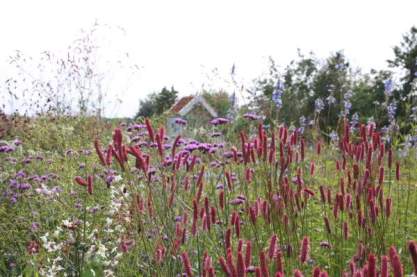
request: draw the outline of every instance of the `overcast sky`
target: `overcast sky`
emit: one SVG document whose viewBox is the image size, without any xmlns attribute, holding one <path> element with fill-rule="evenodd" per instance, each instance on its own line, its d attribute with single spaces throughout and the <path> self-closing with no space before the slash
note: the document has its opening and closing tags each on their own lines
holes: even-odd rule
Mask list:
<svg viewBox="0 0 417 277">
<path fill-rule="evenodd" d="M 242 1 L 216 0 L 198 1 L 166 0 L 133 1 L 75 0 L 68 1 L 50 0 L 25 1 L 13 0 L 0 0 L 0 72 L 7 72 L 6 59 L 17 48 L 33 55 L 47 49 L 58 51 L 65 49 L 79 33 L 80 28 L 88 28 L 94 21 L 122 27 L 127 31 L 122 45 L 129 51 L 140 68 L 139 74 L 123 97 L 123 102 L 117 109 L 112 111 L 113 115 L 132 116 L 137 111 L 139 99 L 143 99 L 147 93 L 172 85 L 183 95 L 196 92 L 203 84 L 209 82 L 207 75 L 214 67 L 218 68 L 220 76 L 227 79 L 231 66 L 236 63 L 236 74 L 247 82 L 265 71 L 267 56 L 272 56 L 282 66 L 296 56 L 298 47 L 306 52 L 312 50 L 319 57 L 326 57 L 332 52 L 343 49 L 352 64 L 365 69 L 386 67 L 385 60 L 392 57 L 392 47 L 398 44 L 403 33 L 407 32 L 412 25 L 417 25 L 417 0 L 334 0 Z M 222 81 L 210 80 L 212 86 L 223 86 Z"/>
</svg>

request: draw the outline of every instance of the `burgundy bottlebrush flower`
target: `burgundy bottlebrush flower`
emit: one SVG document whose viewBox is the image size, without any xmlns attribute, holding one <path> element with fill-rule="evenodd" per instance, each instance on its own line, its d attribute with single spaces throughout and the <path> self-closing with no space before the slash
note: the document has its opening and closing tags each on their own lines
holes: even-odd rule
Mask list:
<svg viewBox="0 0 417 277">
<path fill-rule="evenodd" d="M 296 269 L 294 271 L 294 277 L 304 277 L 304 276 L 300 270 Z"/>
<path fill-rule="evenodd" d="M 395 247 L 393 246 L 391 246 L 389 250 L 389 254 L 391 266 L 394 277 L 403 277 L 403 267 L 401 263 L 400 258 Z"/>
<path fill-rule="evenodd" d="M 300 149 L 301 157 L 301 161 L 304 161 L 305 153 L 305 143 L 304 139 L 305 138 L 301 139 Z"/>
<path fill-rule="evenodd" d="M 322 277 L 328 277 L 329 276 L 327 272 L 326 271 L 322 271 L 319 276 Z"/>
<path fill-rule="evenodd" d="M 160 157 L 163 158 L 164 156 L 164 149 L 162 145 L 162 142 L 163 138 L 158 134 L 156 134 L 155 138 L 157 145 L 158 152 Z"/>
<path fill-rule="evenodd" d="M 230 248 L 231 246 L 231 230 L 229 227 L 226 231 L 225 238 L 225 245 L 226 249 Z"/>
<path fill-rule="evenodd" d="M 92 177 L 91 175 L 87 177 L 87 191 L 91 196 L 93 192 L 93 175 Z"/>
<path fill-rule="evenodd" d="M 379 170 L 379 177 L 378 182 L 380 186 L 383 182 L 384 180 L 384 168 L 382 165 Z"/>
<path fill-rule="evenodd" d="M 389 261 L 388 256 L 382 256 L 381 259 L 381 277 L 389 277 L 389 272 L 388 263 Z"/>
<path fill-rule="evenodd" d="M 314 161 L 311 161 L 310 164 L 310 176 L 314 176 L 315 169 L 315 165 Z"/>
<path fill-rule="evenodd" d="M 276 264 L 276 268 L 277 272 L 285 273 L 284 272 L 284 264 L 282 252 L 280 250 L 278 251 L 277 252 L 275 260 Z"/>
<path fill-rule="evenodd" d="M 316 147 L 316 151 L 317 155 L 320 155 L 321 151 L 321 141 L 318 141 Z"/>
<path fill-rule="evenodd" d="M 192 227 L 192 231 L 191 231 L 194 236 L 197 232 L 197 228 L 198 214 L 198 204 L 196 200 L 197 199 L 193 199 L 193 218 Z"/>
<path fill-rule="evenodd" d="M 322 185 L 319 187 L 321 201 L 324 205 L 326 202 L 326 197 L 325 193 L 324 188 Z"/>
<path fill-rule="evenodd" d="M 251 264 L 252 256 L 251 257 L 252 253 L 251 254 L 252 250 L 251 241 L 248 240 L 246 243 L 245 254 L 245 265 L 247 269 Z"/>
<path fill-rule="evenodd" d="M 181 138 L 181 137 L 179 134 L 174 141 L 172 147 L 171 157 L 174 158 L 176 153 L 176 149 L 179 144 L 179 142 Z"/>
<path fill-rule="evenodd" d="M 414 241 L 409 241 L 408 244 L 408 249 L 410 253 L 412 259 L 414 270 L 414 274 L 417 275 L 417 243 Z"/>
<path fill-rule="evenodd" d="M 223 271 L 227 276 L 232 277 L 233 277 L 229 268 L 227 265 L 226 261 L 225 261 L 224 257 L 220 257 L 219 260 L 220 265 Z"/>
<path fill-rule="evenodd" d="M 242 253 L 239 251 L 237 255 L 237 276 L 240 277 L 246 277 L 246 267 Z"/>
<path fill-rule="evenodd" d="M 186 274 L 187 274 L 187 277 L 191 277 L 193 276 L 192 269 L 189 257 L 187 252 L 183 252 L 181 255 L 182 260 L 184 269 Z"/>
<path fill-rule="evenodd" d="M 224 211 L 224 206 L 225 202 L 224 199 L 225 201 L 224 196 L 224 190 L 221 190 L 219 194 L 219 205 L 222 211 L 223 209 Z"/>
<path fill-rule="evenodd" d="M 388 168 L 391 169 L 392 167 L 392 161 L 393 153 L 391 147 L 388 151 Z"/>
<path fill-rule="evenodd" d="M 386 201 L 385 209 L 386 217 L 389 218 L 391 214 L 392 208 L 392 200 L 391 198 L 387 198 Z"/>
<path fill-rule="evenodd" d="M 227 171 L 225 172 L 226 182 L 229 190 L 232 190 L 233 186 L 233 184 L 230 172 Z"/>
<path fill-rule="evenodd" d="M 305 236 L 302 241 L 300 249 L 300 254 L 299 258 L 301 263 L 305 263 L 309 259 L 310 245 L 310 240 L 308 236 Z"/>
<path fill-rule="evenodd" d="M 260 251 L 259 256 L 260 262 L 260 266 L 262 274 L 263 277 L 269 277 L 269 272 L 268 265 L 266 259 L 265 253 L 264 251 Z"/>
<path fill-rule="evenodd" d="M 122 139 L 123 137 L 122 132 L 120 128 L 116 128 L 114 131 L 113 138 L 113 143 L 117 151 L 118 150 L 121 148 L 122 144 Z"/>
<path fill-rule="evenodd" d="M 258 277 L 262 277 L 262 272 L 260 267 L 256 267 L 255 270 L 255 276 Z"/>
<path fill-rule="evenodd" d="M 74 180 L 75 180 L 76 183 L 82 186 L 87 186 L 88 184 L 88 182 L 83 178 L 79 176 L 76 176 Z"/>
<path fill-rule="evenodd" d="M 268 253 L 269 258 L 272 259 L 274 256 L 276 248 L 277 240 L 277 235 L 275 234 L 271 237 L 270 241 Z"/>
<path fill-rule="evenodd" d="M 110 166 L 112 163 L 112 157 L 114 150 L 112 145 L 110 144 L 108 147 L 107 151 L 106 152 L 106 165 Z"/>
<path fill-rule="evenodd" d="M 239 238 L 240 236 L 240 219 L 239 215 L 236 216 L 235 225 L 235 232 L 237 237 Z"/>
<path fill-rule="evenodd" d="M 371 253 L 371 254 L 368 255 L 368 277 L 375 277 L 377 276 L 376 263 L 376 259 L 375 255 Z"/>
<path fill-rule="evenodd" d="M 315 267 L 313 270 L 313 277 L 320 277 L 320 275 L 321 271 L 319 267 Z"/>
<path fill-rule="evenodd" d="M 150 120 L 147 117 L 145 120 L 146 129 L 147 129 L 150 140 L 153 142 L 155 141 L 154 135 L 154 131 L 151 124 Z"/>
<path fill-rule="evenodd" d="M 231 273 L 232 277 L 238 277 L 237 274 L 237 269 L 233 261 L 233 255 L 232 250 L 233 249 L 229 248 L 227 250 L 226 262 L 229 269 Z"/>
<path fill-rule="evenodd" d="M 98 139 L 95 139 L 94 144 L 94 146 L 100 161 L 103 166 L 107 165 L 106 164 L 106 161 L 104 157 L 104 155 L 102 151 L 100 143 Z"/>
<path fill-rule="evenodd" d="M 345 220 L 345 222 L 343 222 L 343 236 L 345 240 L 347 240 L 349 236 L 349 231 L 348 224 Z"/>
</svg>

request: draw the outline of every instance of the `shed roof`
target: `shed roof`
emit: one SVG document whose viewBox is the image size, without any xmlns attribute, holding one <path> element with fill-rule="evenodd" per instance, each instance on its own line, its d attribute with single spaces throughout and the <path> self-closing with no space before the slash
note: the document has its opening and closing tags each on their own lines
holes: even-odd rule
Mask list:
<svg viewBox="0 0 417 277">
<path fill-rule="evenodd" d="M 217 113 L 207 102 L 202 96 L 187 96 L 180 99 L 171 107 L 170 111 L 181 116 L 185 115 L 192 110 L 196 104 L 201 104 L 208 112 L 213 117 L 217 117 Z"/>
</svg>

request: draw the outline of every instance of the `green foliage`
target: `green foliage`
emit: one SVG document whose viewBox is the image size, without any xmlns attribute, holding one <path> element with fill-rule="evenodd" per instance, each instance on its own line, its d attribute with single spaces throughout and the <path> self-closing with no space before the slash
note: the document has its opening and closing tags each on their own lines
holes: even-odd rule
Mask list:
<svg viewBox="0 0 417 277">
<path fill-rule="evenodd" d="M 218 114 L 219 117 L 226 117 L 228 114 L 231 108 L 231 104 L 229 98 L 229 96 L 227 92 L 220 90 L 222 91 L 213 92 L 207 91 L 203 91 L 202 95 L 206 100 L 215 110 Z"/>
<path fill-rule="evenodd" d="M 175 102 L 177 98 L 178 92 L 173 87 L 169 90 L 165 87 L 158 93 L 153 93 L 148 96 L 145 100 L 140 101 L 140 108 L 138 112 L 134 118 L 143 117 L 151 117 L 155 115 L 161 115 L 165 111 L 169 109 Z"/>
</svg>

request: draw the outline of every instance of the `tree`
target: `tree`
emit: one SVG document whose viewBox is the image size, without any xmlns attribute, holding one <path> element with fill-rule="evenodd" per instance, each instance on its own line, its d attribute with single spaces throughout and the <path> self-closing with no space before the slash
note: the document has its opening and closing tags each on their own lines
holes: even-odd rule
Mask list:
<svg viewBox="0 0 417 277">
<path fill-rule="evenodd" d="M 229 96 L 227 92 L 221 90 L 221 91 L 214 92 L 204 91 L 202 95 L 207 101 L 216 111 L 220 117 L 226 117 L 229 113 L 232 104 L 229 98 Z"/>
<path fill-rule="evenodd" d="M 167 110 L 174 104 L 177 99 L 178 92 L 173 87 L 169 90 L 165 87 L 158 93 L 153 93 L 148 96 L 145 100 L 140 100 L 140 107 L 138 112 L 134 118 L 143 117 L 151 117 L 155 115 L 160 115 Z"/>
<path fill-rule="evenodd" d="M 411 113 L 411 108 L 416 105 L 415 101 L 416 97 L 415 92 L 416 94 L 417 64 L 417 28 L 413 26 L 407 34 L 403 35 L 403 39 L 399 46 L 395 46 L 393 50 L 395 57 L 393 60 L 388 60 L 389 66 L 396 69 L 401 72 L 400 82 L 402 82 L 401 87 L 394 95 L 397 102 L 397 115 L 403 124 L 402 129 L 403 132 L 409 132 L 411 125 L 406 123 L 409 121 L 409 116 Z"/>
</svg>

